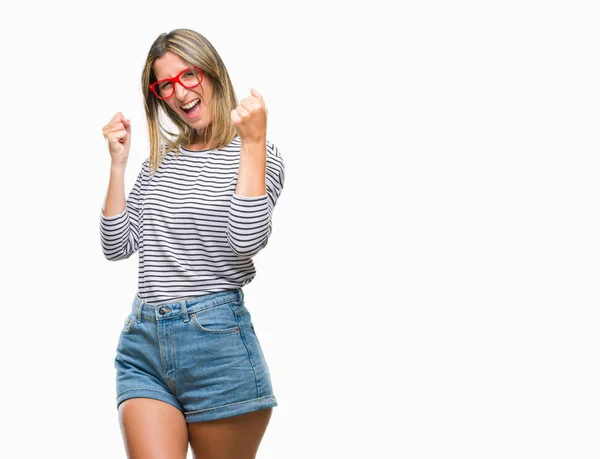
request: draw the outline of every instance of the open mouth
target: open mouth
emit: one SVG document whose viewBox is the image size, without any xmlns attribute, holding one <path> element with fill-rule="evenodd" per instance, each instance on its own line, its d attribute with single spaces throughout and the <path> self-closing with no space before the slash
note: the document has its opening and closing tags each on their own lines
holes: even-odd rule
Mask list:
<svg viewBox="0 0 600 459">
<path fill-rule="evenodd" d="M 200 110 L 201 103 L 200 99 L 196 99 L 192 101 L 185 105 L 181 106 L 181 109 L 186 113 L 188 117 L 193 118 L 197 116 L 199 114 Z"/>
</svg>

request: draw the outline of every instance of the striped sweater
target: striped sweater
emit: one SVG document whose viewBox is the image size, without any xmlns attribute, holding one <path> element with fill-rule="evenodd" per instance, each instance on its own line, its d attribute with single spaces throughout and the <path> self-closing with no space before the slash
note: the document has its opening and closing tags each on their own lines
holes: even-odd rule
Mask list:
<svg viewBox="0 0 600 459">
<path fill-rule="evenodd" d="M 184 297 L 197 296 L 243 286 L 251 281 L 256 273 L 252 257 L 266 246 L 271 230 L 272 213 L 284 184 L 284 163 L 276 146 L 267 140 L 266 195 L 254 197 L 246 197 L 235 194 L 240 156 L 241 140 L 237 135 L 230 144 L 220 149 L 196 151 L 181 147 L 178 157 L 174 151 L 167 154 L 157 171 L 151 177 L 149 173 L 149 158 L 144 161 L 136 181 L 127 199 L 126 208 L 119 214 L 107 217 L 100 213 L 100 232 L 102 249 L 107 260 L 119 260 L 128 258 L 139 249 L 138 293 L 141 298 L 151 303 L 164 302 Z"/>
</svg>

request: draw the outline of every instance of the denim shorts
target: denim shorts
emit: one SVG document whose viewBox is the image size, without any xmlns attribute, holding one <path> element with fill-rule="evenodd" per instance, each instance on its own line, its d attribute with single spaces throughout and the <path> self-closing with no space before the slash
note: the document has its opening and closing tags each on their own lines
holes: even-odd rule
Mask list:
<svg viewBox="0 0 600 459">
<path fill-rule="evenodd" d="M 173 405 L 183 413 L 187 423 L 225 418 L 278 405 L 272 389 L 270 374 L 252 323 L 251 316 L 245 305 L 242 289 L 232 289 L 221 292 L 157 304 L 147 303 L 136 294 L 131 311 L 127 317 L 119 338 L 115 360 L 116 376 L 117 407 L 125 400 L 136 397 L 157 399 Z"/>
</svg>

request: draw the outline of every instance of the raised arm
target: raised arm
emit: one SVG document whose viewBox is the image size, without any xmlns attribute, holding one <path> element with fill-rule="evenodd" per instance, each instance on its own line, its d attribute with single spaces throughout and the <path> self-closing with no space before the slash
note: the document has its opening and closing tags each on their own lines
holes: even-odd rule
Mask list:
<svg viewBox="0 0 600 459">
<path fill-rule="evenodd" d="M 125 199 L 124 178 L 130 146 L 131 134 L 130 122 L 119 111 L 103 129 L 103 134 L 107 140 L 111 157 L 111 164 L 108 190 L 100 218 L 100 230 L 102 250 L 106 258 L 110 260 L 118 260 L 126 258 L 138 250 L 140 219 L 139 215 L 140 199 L 144 174 L 147 169 L 148 160 L 144 163 L 133 188 L 127 200 Z"/>
<path fill-rule="evenodd" d="M 266 140 L 267 109 L 262 96 L 252 88 L 251 96 L 242 100 L 240 104 L 232 113 L 232 121 L 241 139 L 241 147 L 237 186 L 231 204 L 227 232 L 228 241 L 233 251 L 238 255 L 244 257 L 251 257 L 265 247 L 272 229 L 271 224 L 273 210 L 284 185 L 284 164 L 277 148 Z"/>
</svg>

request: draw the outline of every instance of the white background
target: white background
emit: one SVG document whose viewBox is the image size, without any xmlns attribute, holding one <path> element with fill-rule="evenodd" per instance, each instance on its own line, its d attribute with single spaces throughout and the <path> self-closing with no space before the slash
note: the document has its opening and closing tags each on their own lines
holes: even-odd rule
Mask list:
<svg viewBox="0 0 600 459">
<path fill-rule="evenodd" d="M 136 5 L 107 0 L 91 6 L 73 2 L 17 2 L 2 13 L 2 197 L 2 389 L 0 457 L 125 458 L 115 403 L 114 360 L 117 340 L 137 287 L 137 256 L 115 264 L 102 258 L 98 226 L 111 163 L 101 129 L 118 110 L 132 120 L 133 142 L 126 178 L 128 192 L 149 150 L 139 81 L 147 52 L 158 34 L 177 28 L 192 28 L 204 34 L 221 53 L 240 99 L 254 86 L 263 94 L 269 110 L 268 138 L 280 148 L 286 163 L 286 185 L 275 212 L 273 234 L 267 248 L 256 257 L 258 275 L 244 292 L 269 363 L 278 402 L 257 458 L 599 458 L 599 293 L 600 249 L 598 128 L 600 115 L 599 15 L 594 1 L 398 2 L 393 10 L 382 2 L 144 2 Z"/>
</svg>

